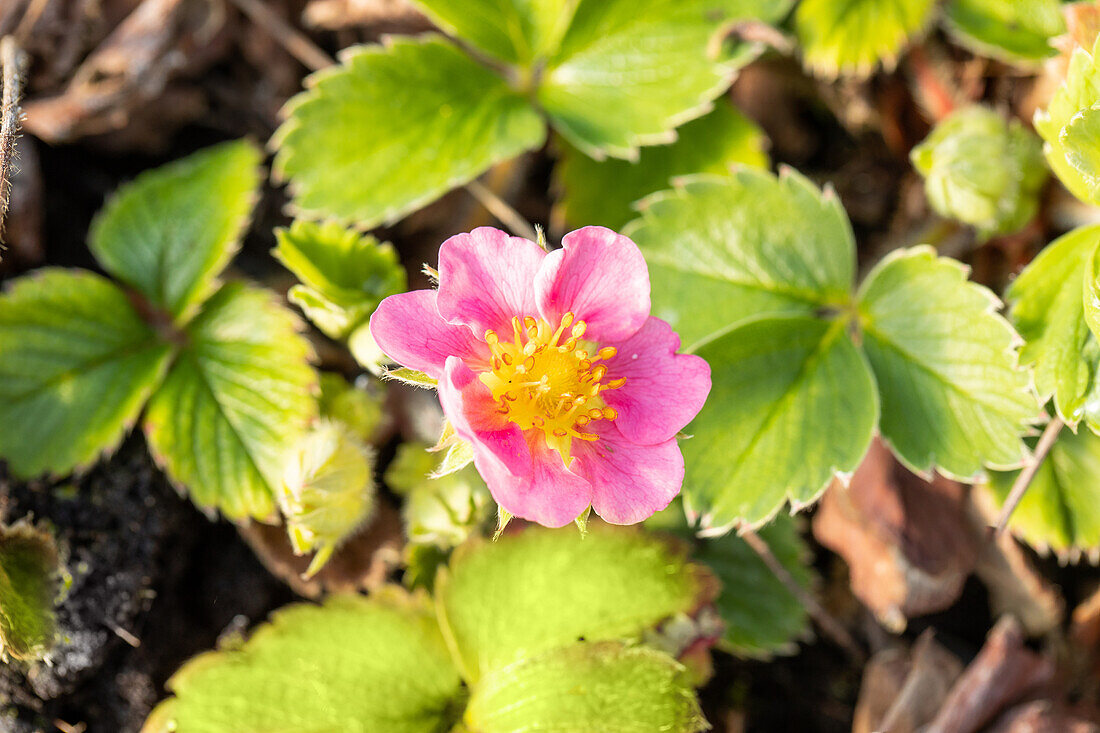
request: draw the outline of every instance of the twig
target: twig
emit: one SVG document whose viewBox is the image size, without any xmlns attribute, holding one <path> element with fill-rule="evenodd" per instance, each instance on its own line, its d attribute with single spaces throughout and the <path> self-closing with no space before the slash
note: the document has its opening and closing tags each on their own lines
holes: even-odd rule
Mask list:
<svg viewBox="0 0 1100 733">
<path fill-rule="evenodd" d="M 471 181 L 464 186 L 468 192 L 492 214 L 510 229 L 516 235 L 534 241 L 539 239 L 536 229 L 520 214 L 511 206 L 491 190 L 476 181 Z"/>
<path fill-rule="evenodd" d="M 0 40 L 0 68 L 2 92 L 0 96 L 0 246 L 3 241 L 3 227 L 9 203 L 11 186 L 12 164 L 15 154 L 15 141 L 18 135 L 21 117 L 19 103 L 21 98 L 23 77 L 26 63 L 26 56 L 19 48 L 13 36 L 6 36 Z"/>
<path fill-rule="evenodd" d="M 740 528 L 739 535 L 760 558 L 775 576 L 802 604 L 821 630 L 856 661 L 862 664 L 866 656 L 856 641 L 840 623 L 828 613 L 812 595 L 794 579 L 790 573 L 775 556 L 765 541 L 754 530 L 747 528 Z"/>
<path fill-rule="evenodd" d="M 1040 437 L 1031 459 L 1024 467 L 1013 483 L 1008 496 L 996 523 L 993 536 L 998 537 L 1004 532 L 1011 516 L 1027 491 L 1044 459 L 1054 444 L 1059 433 L 1064 426 L 1064 422 L 1059 417 L 1054 417 L 1047 425 Z"/>
<path fill-rule="evenodd" d="M 932 64 L 923 46 L 917 45 L 910 49 L 907 56 L 908 65 L 912 73 L 916 86 L 935 121 L 940 121 L 951 113 L 957 106 L 955 95 L 948 89 Z"/>
<path fill-rule="evenodd" d="M 255 23 L 263 28 L 288 52 L 311 71 L 316 71 L 331 66 L 335 63 L 334 59 L 301 32 L 293 27 L 260 0 L 232 0 L 233 3 Z"/>
</svg>

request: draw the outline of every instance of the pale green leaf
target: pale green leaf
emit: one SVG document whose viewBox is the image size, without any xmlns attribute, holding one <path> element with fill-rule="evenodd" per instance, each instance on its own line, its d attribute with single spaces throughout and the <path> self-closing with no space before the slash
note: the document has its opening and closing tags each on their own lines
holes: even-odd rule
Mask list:
<svg viewBox="0 0 1100 733">
<path fill-rule="evenodd" d="M 1091 377 L 1084 351 L 1089 332 L 1084 316 L 1084 299 L 1073 283 L 1084 282 L 1087 263 L 1100 242 L 1100 225 L 1078 228 L 1052 242 L 1025 268 L 1007 290 L 1006 299 L 1010 306 L 1009 314 L 1013 323 L 1025 342 L 1020 350 L 1019 362 L 1032 369 L 1033 382 L 1040 401 L 1045 402 L 1053 397 L 1057 414 L 1070 425 L 1076 425 L 1082 416 Z"/>
<path fill-rule="evenodd" d="M 346 339 L 353 330 L 364 324 L 381 300 L 390 295 L 402 292 L 407 288 L 406 273 L 390 243 L 379 243 L 374 237 L 349 230 L 333 222 L 317 223 L 300 220 L 294 222 L 289 229 L 276 229 L 278 245 L 272 253 L 303 282 L 291 290 L 290 299 L 302 308 L 314 323 L 331 338 Z"/>
<path fill-rule="evenodd" d="M 389 588 L 368 598 L 351 595 L 330 597 L 323 606 L 303 604 L 282 608 L 239 649 L 203 653 L 183 666 L 167 683 L 174 695 L 154 709 L 142 733 L 437 733 L 448 730 L 460 712 L 461 683 L 428 605 Z"/>
<path fill-rule="evenodd" d="M 816 501 L 836 474 L 853 472 L 869 447 L 879 410 L 875 387 L 867 362 L 845 333 L 844 320 L 824 321 L 803 315 L 752 319 L 706 343 L 694 351 L 711 365 L 713 386 L 705 407 L 685 430 L 692 438 L 681 443 L 686 467 L 684 501 L 709 534 L 721 534 L 741 523 L 754 527 L 765 525 L 789 501 L 795 511 Z"/>
<path fill-rule="evenodd" d="M 1071 193 L 1083 201 L 1095 204 L 1100 203 L 1100 192 L 1084 179 L 1068 158 L 1066 146 L 1067 138 L 1064 134 L 1077 114 L 1100 104 L 1100 68 L 1093 53 L 1079 47 L 1073 52 L 1064 82 L 1054 93 L 1047 108 L 1035 111 L 1034 127 L 1045 142 L 1044 153 L 1054 172 Z M 1067 141 L 1072 142 L 1074 136 L 1069 132 Z"/>
<path fill-rule="evenodd" d="M 394 380 L 411 386 L 428 389 L 433 389 L 438 385 L 437 381 L 422 372 L 405 367 L 386 370 L 381 377 L 386 380 Z"/>
<path fill-rule="evenodd" d="M 123 292 L 107 280 L 90 272 L 46 268 L 12 281 L 0 300 L 0 453 L 14 474 L 27 478 L 44 473 L 64 474 L 93 462 L 101 452 L 116 447 L 165 373 L 171 350 L 138 315 Z"/>
<path fill-rule="evenodd" d="M 442 38 L 430 35 L 415 39 L 390 37 L 384 45 L 359 46 L 343 52 L 341 65 L 317 73 L 308 80 L 308 89 L 288 103 L 288 119 L 274 136 L 277 145 L 276 172 L 289 183 L 295 209 L 312 218 L 331 217 L 366 228 L 395 221 L 481 174 L 491 166 L 544 143 L 546 125 L 530 102 L 507 85 L 503 79 Z"/>
<path fill-rule="evenodd" d="M 680 181 L 673 190 L 655 194 L 642 203 L 642 217 L 623 229 L 641 247 L 649 266 L 652 284 L 653 314 L 673 324 L 685 343 L 691 345 L 744 319 L 767 313 L 811 313 L 819 307 L 840 305 L 849 301 L 856 261 L 854 238 L 845 212 L 831 188 L 822 193 L 798 173 L 785 168 L 778 177 L 763 171 L 739 169 L 731 177 L 697 176 Z"/>
<path fill-rule="evenodd" d="M 55 540 L 48 530 L 37 528 L 28 522 L 21 520 L 10 526 L 0 525 L 0 659 L 33 660 L 41 657 L 53 643 L 55 630 L 54 606 L 59 592 L 59 560 Z"/>
<path fill-rule="evenodd" d="M 697 173 L 728 174 L 736 163 L 766 169 L 769 159 L 764 151 L 765 139 L 761 130 L 727 102 L 719 102 L 710 114 L 686 124 L 677 130 L 677 140 L 673 144 L 643 148 L 636 163 L 615 159 L 596 161 L 566 143 L 555 172 L 562 192 L 559 209 L 569 228 L 598 224 L 618 231 L 636 215 L 632 205 L 644 196 L 669 187 L 672 178 Z"/>
<path fill-rule="evenodd" d="M 444 632 L 467 681 L 474 682 L 491 670 L 583 638 L 589 641 L 635 638 L 672 614 L 694 610 L 714 590 L 712 577 L 701 567 L 689 564 L 680 551 L 657 538 L 634 530 L 603 526 L 591 527 L 584 538 L 574 526 L 556 530 L 531 527 L 520 533 L 505 535 L 493 543 L 475 538 L 455 551 L 448 571 L 442 571 L 436 581 L 437 606 Z"/>
<path fill-rule="evenodd" d="M 373 381 L 367 388 L 350 385 L 342 375 L 332 372 L 325 372 L 320 375 L 318 405 L 320 416 L 341 422 L 364 442 L 370 442 L 378 430 L 388 420 L 383 411 L 385 395 L 383 386 Z"/>
<path fill-rule="evenodd" d="M 143 424 L 153 455 L 177 484 L 183 486 L 197 506 L 219 510 L 231 518 L 268 517 L 274 509 L 274 489 L 280 480 L 287 452 L 303 433 L 308 422 L 316 416 L 316 376 L 308 361 L 312 353 L 308 343 L 298 332 L 299 323 L 294 314 L 276 303 L 270 293 L 233 282 L 221 287 L 187 329 L 188 343 L 148 406 Z"/>
<path fill-rule="evenodd" d="M 636 160 L 639 146 L 673 142 L 676 127 L 707 112 L 715 98 L 729 86 L 741 56 L 735 60 L 720 53 L 713 42 L 716 34 L 734 20 L 756 18 L 767 21 L 780 20 L 792 4 L 788 0 L 766 2 L 759 0 L 585 0 L 579 5 L 559 50 L 549 60 L 535 95 L 554 126 L 571 144 L 589 156 L 600 159 L 607 156 Z"/>
<path fill-rule="evenodd" d="M 876 266 L 861 288 L 859 309 L 864 348 L 877 380 L 882 405 L 880 431 L 904 463 L 915 472 L 926 474 L 934 468 L 949 477 L 970 481 L 983 474 L 983 468 L 1008 469 L 1019 466 L 1027 453 L 1022 438 L 1040 413 L 1025 370 L 1018 368 L 1013 328 L 996 312 L 1000 302 L 988 289 L 967 280 L 968 268 L 953 260 L 936 256 L 934 249 L 925 246 L 893 252 Z"/>
<path fill-rule="evenodd" d="M 946 7 L 947 28 L 963 44 L 979 55 L 992 57 L 1011 62 L 1035 62 L 1055 54 L 1049 40 L 1067 31 L 1059 0 L 951 0 Z"/>
<path fill-rule="evenodd" d="M 774 654 L 792 654 L 797 648 L 795 640 L 809 636 L 809 622 L 807 612 L 800 602 L 736 533 L 705 539 L 695 537 L 685 519 L 682 505 L 675 501 L 670 507 L 656 514 L 645 522 L 647 528 L 672 532 L 692 543 L 692 559 L 709 567 L 721 583 L 721 592 L 714 603 L 726 626 L 719 643 L 724 650 L 740 657 L 767 658 Z M 760 528 L 757 533 L 795 581 L 809 592 L 816 577 L 809 564 L 811 552 L 799 534 L 798 519 L 781 513 L 770 523 Z"/>
<path fill-rule="evenodd" d="M 1076 434 L 1064 428 L 1033 478 L 1026 493 L 1011 516 L 1009 527 L 1018 536 L 1029 544 L 1041 550 L 1054 550 L 1060 557 L 1077 559 L 1083 552 L 1095 558 L 1100 552 L 1100 438 L 1089 430 L 1080 429 Z M 991 475 L 990 487 L 999 504 L 1005 500 L 1018 472 Z"/>
<path fill-rule="evenodd" d="M 621 733 L 694 733 L 708 729 L 685 669 L 669 656 L 651 649 L 610 641 L 594 643 L 583 642 L 527 658 L 488 674 L 474 689 L 464 719 L 468 728 L 479 733 L 523 733 L 531 731 L 551 731 L 555 733 L 590 733 L 594 731 Z"/>
<path fill-rule="evenodd" d="M 472 463 L 474 458 L 473 444 L 456 436 L 453 443 L 447 447 L 437 468 L 432 474 L 432 478 L 438 478 L 458 471 Z"/>
<path fill-rule="evenodd" d="M 557 49 L 580 0 L 416 0 L 436 25 L 451 34 L 462 38 L 486 53 L 504 62 L 528 66 Z"/>
<path fill-rule="evenodd" d="M 973 225 L 983 239 L 1016 231 L 1028 223 L 1037 211 L 1039 194 L 1049 172 L 1043 160 L 1041 140 L 1017 120 L 1006 121 L 997 111 L 977 105 L 957 110 L 939 122 L 929 136 L 911 151 L 911 161 L 925 179 L 925 190 L 932 207 L 940 214 Z"/>
<path fill-rule="evenodd" d="M 1083 284 L 1083 295 L 1084 317 L 1086 322 L 1094 337 L 1099 338 L 1100 330 L 1100 260 L 1097 256 L 1097 246 L 1093 248 L 1085 267 L 1085 278 Z M 1072 280 L 1066 283 L 1068 289 L 1075 284 Z"/>
<path fill-rule="evenodd" d="M 1062 130 L 1059 136 L 1059 142 L 1067 163 L 1077 176 L 1077 181 L 1083 189 L 1088 191 L 1089 201 L 1100 202 L 1100 105 L 1095 105 L 1076 113 Z"/>
<path fill-rule="evenodd" d="M 930 22 L 935 8 L 935 0 L 802 0 L 795 13 L 795 25 L 806 65 L 816 73 L 828 77 L 842 75 L 868 76 L 881 64 L 889 69 L 893 67 L 904 46 Z"/>
<path fill-rule="evenodd" d="M 164 309 L 178 321 L 187 321 L 216 288 L 216 279 L 237 250 L 259 190 L 261 153 L 251 141 L 237 141 L 208 148 L 188 157 L 144 173 L 118 191 L 93 221 L 88 247 L 105 270 L 143 294 L 154 305 Z"/>
</svg>

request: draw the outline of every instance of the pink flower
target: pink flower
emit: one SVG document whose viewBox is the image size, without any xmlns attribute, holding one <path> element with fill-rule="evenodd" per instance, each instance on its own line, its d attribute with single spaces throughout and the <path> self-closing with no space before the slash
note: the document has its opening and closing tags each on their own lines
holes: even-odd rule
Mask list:
<svg viewBox="0 0 1100 733">
<path fill-rule="evenodd" d="M 698 356 L 676 354 L 681 342 L 668 324 L 650 315 L 650 287 L 647 265 L 634 242 L 602 227 L 586 227 L 565 236 L 562 249 L 547 254 L 537 244 L 488 227 L 452 237 L 439 248 L 439 290 L 414 291 L 385 298 L 371 319 L 370 330 L 381 350 L 395 361 L 437 379 L 441 405 L 457 435 L 473 444 L 476 466 L 498 504 L 513 515 L 549 526 L 565 526 L 590 505 L 606 522 L 635 524 L 668 505 L 681 488 L 684 466 L 675 435 L 699 412 L 710 389 L 710 367 Z"/>
</svg>

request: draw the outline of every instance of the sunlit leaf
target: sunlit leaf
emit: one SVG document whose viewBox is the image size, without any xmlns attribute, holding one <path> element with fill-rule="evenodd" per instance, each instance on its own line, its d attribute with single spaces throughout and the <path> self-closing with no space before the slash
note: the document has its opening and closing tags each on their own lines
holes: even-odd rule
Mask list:
<svg viewBox="0 0 1100 733">
<path fill-rule="evenodd" d="M 892 68 L 906 43 L 930 22 L 935 6 L 935 0 L 802 0 L 795 13 L 795 25 L 806 65 L 816 73 L 828 77 L 844 74 L 867 76 L 879 65 Z"/>
<path fill-rule="evenodd" d="M 1054 172 L 1071 193 L 1087 203 L 1100 204 L 1100 192 L 1088 167 L 1089 155 L 1081 155 L 1087 147 L 1095 121 L 1091 113 L 1081 122 L 1076 134 L 1070 127 L 1077 115 L 1100 104 L 1100 71 L 1094 54 L 1078 46 L 1072 54 L 1064 83 L 1055 91 L 1047 108 L 1035 111 L 1034 127 L 1045 142 L 1044 153 Z M 1082 176 L 1083 163 L 1088 177 Z"/>
<path fill-rule="evenodd" d="M 184 665 L 167 683 L 174 696 L 157 706 L 143 727 L 143 733 L 242 733 L 247 730 L 268 733 L 345 733 L 435 733 L 448 730 L 460 713 L 460 682 L 428 604 L 390 589 L 367 598 L 351 595 L 330 597 L 323 606 L 301 604 L 281 609 L 240 648 L 204 653 Z"/>
<path fill-rule="evenodd" d="M 153 305 L 163 308 L 179 321 L 188 320 L 217 287 L 216 279 L 235 254 L 259 190 L 261 153 L 253 142 L 239 141 L 211 147 L 183 159 L 141 174 L 133 182 L 119 189 L 94 220 L 88 245 L 105 270 L 143 294 Z"/>
<path fill-rule="evenodd" d="M 1006 469 L 1018 466 L 1027 454 L 1022 438 L 1040 411 L 1025 371 L 1018 367 L 1014 344 L 1017 337 L 1010 325 L 996 312 L 1000 302 L 988 289 L 967 281 L 968 269 L 954 260 L 938 257 L 930 246 L 896 251 L 879 263 L 863 284 L 860 294 L 860 321 L 864 348 L 872 366 L 882 402 L 880 432 L 905 464 L 914 471 L 926 473 L 935 468 L 949 477 L 970 481 L 982 474 L 984 467 Z"/>
<path fill-rule="evenodd" d="M 316 414 L 315 373 L 307 362 L 312 350 L 298 331 L 299 321 L 264 291 L 233 283 L 223 286 L 187 329 L 188 346 L 181 352 L 163 384 L 150 401 L 145 416 L 145 430 L 151 451 L 173 480 L 185 489 L 196 505 L 219 510 L 230 518 L 267 517 L 275 508 L 273 489 L 280 482 L 286 454 Z"/>
<path fill-rule="evenodd" d="M 479 733 L 519 733 L 523 731 L 543 730 L 558 733 L 589 733 L 593 731 L 614 731 L 618 733 L 695 733 L 709 728 L 701 712 L 689 679 L 683 667 L 666 654 L 650 649 L 609 641 L 594 643 L 579 643 L 533 656 L 492 672 L 480 681 L 474 689 L 465 717 L 466 727 Z"/>
<path fill-rule="evenodd" d="M 123 292 L 107 280 L 90 272 L 47 268 L 13 281 L 0 299 L 0 453 L 14 474 L 29 477 L 45 473 L 64 474 L 93 462 L 102 451 L 115 449 L 164 375 L 171 350 L 138 315 Z"/>
<path fill-rule="evenodd" d="M 416 0 L 438 27 L 469 42 L 481 50 L 502 61 L 527 67 L 556 50 L 581 0 Z"/>
<path fill-rule="evenodd" d="M 1061 3 L 1057 0 L 951 0 L 946 6 L 947 29 L 976 54 L 1011 61 L 1035 62 L 1055 54 L 1050 39 L 1065 32 L 1066 26 L 1062 13 Z"/>
</svg>

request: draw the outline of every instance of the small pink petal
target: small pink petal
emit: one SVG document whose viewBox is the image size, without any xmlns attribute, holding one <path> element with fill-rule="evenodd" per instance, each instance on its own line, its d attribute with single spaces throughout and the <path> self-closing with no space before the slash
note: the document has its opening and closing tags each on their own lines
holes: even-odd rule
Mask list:
<svg viewBox="0 0 1100 733">
<path fill-rule="evenodd" d="M 489 360 L 488 345 L 473 335 L 469 328 L 448 324 L 440 315 L 437 308 L 437 293 L 433 290 L 417 290 L 390 296 L 384 299 L 372 315 L 369 324 L 370 332 L 378 346 L 389 358 L 402 365 L 423 372 L 437 380 L 443 375 L 445 359 L 452 355 L 482 361 Z"/>
<path fill-rule="evenodd" d="M 608 380 L 623 377 L 626 381 L 621 388 L 601 392 L 604 401 L 618 412 L 615 424 L 627 440 L 647 445 L 663 442 L 673 437 L 693 419 L 703 406 L 711 387 L 710 368 L 706 361 L 697 356 L 676 353 L 681 341 L 668 323 L 651 316 L 636 333 L 625 341 L 613 344 L 617 350 L 616 355 L 607 360 Z"/>
<path fill-rule="evenodd" d="M 457 357 L 447 358 L 444 376 L 438 386 L 439 399 L 444 412 L 458 436 L 474 445 L 475 459 L 479 452 L 491 457 L 513 476 L 530 476 L 532 469 L 532 457 L 521 428 L 496 411 L 499 404 L 493 399 L 490 391 L 470 368 Z"/>
<path fill-rule="evenodd" d="M 538 312 L 535 301 L 534 281 L 546 253 L 535 243 L 489 227 L 480 227 L 471 232 L 453 236 L 441 245 L 439 256 L 439 311 L 446 321 L 468 325 L 477 337 L 483 338 L 486 330 L 492 329 L 503 335 L 512 334 L 512 317 L 536 316 Z"/>
<path fill-rule="evenodd" d="M 597 431 L 600 437 L 594 442 L 573 441 L 575 459 L 572 470 L 590 482 L 593 488 L 592 505 L 594 511 L 607 522 L 614 524 L 632 524 L 642 521 L 668 505 L 681 489 L 684 473 L 683 457 L 675 438 L 652 446 L 630 443 L 612 424 Z"/>
<path fill-rule="evenodd" d="M 568 233 L 563 240 L 563 248 L 547 255 L 538 276 L 536 287 L 539 309 L 543 317 L 552 324 L 557 324 L 564 313 L 571 311 L 588 325 L 585 338 L 602 343 L 620 341 L 628 338 L 643 325 L 650 312 L 650 285 L 647 265 L 638 247 L 629 239 L 603 227 L 590 226 Z"/>
<path fill-rule="evenodd" d="M 475 463 L 492 495 L 499 505 L 514 516 L 549 527 L 561 527 L 572 521 L 591 504 L 593 488 L 589 482 L 566 469 L 559 454 L 546 446 L 538 431 L 529 431 L 529 444 L 533 460 L 533 472 L 527 477 L 517 477 L 507 472 L 499 461 L 481 460 L 475 452 Z"/>
</svg>

